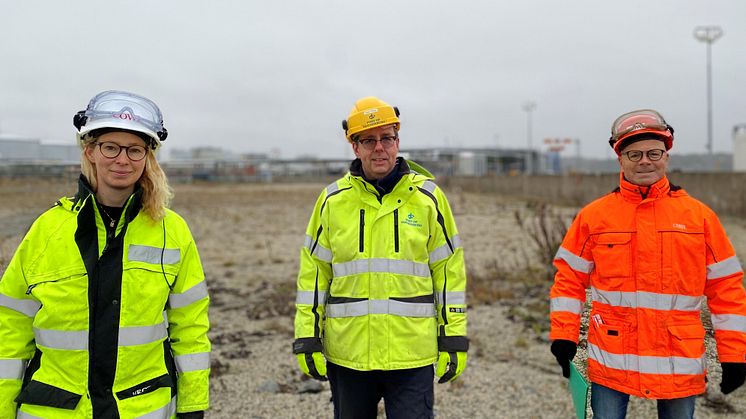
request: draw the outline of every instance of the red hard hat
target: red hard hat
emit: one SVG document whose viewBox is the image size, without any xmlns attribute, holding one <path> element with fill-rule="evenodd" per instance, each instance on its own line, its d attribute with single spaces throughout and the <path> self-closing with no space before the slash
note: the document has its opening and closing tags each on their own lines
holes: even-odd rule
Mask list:
<svg viewBox="0 0 746 419">
<path fill-rule="evenodd" d="M 616 153 L 620 155 L 626 140 L 632 137 L 644 134 L 650 134 L 658 138 L 663 141 L 666 150 L 670 150 L 674 139 L 673 135 L 674 129 L 665 120 L 661 114 L 654 110 L 650 109 L 643 109 L 626 113 L 618 117 L 612 125 L 609 143 Z"/>
</svg>

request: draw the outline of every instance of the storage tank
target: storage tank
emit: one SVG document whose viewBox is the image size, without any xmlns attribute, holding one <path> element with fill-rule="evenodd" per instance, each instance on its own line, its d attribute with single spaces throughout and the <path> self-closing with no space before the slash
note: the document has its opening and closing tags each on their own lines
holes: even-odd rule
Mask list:
<svg viewBox="0 0 746 419">
<path fill-rule="evenodd" d="M 733 131 L 734 148 L 733 149 L 733 171 L 738 172 L 746 172 L 746 124 L 741 124 L 734 126 Z"/>
</svg>

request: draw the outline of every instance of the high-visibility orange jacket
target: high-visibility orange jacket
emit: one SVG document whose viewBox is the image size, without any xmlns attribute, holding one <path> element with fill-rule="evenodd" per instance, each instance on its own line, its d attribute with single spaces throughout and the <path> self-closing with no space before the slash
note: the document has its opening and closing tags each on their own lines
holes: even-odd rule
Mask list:
<svg viewBox="0 0 746 419">
<path fill-rule="evenodd" d="M 578 342 L 580 317 L 589 287 L 592 301 L 588 331 L 588 374 L 591 381 L 631 395 L 656 399 L 680 398 L 703 393 L 705 389 L 705 331 L 700 319 L 700 308 L 706 300 L 711 312 L 720 362 L 746 362 L 746 293 L 743 286 L 743 271 L 720 222 L 712 210 L 663 178 L 647 189 L 630 183 L 622 178 L 618 189 L 583 208 L 576 217 L 556 255 L 554 263 L 558 270 L 551 292 L 551 338 Z"/>
</svg>

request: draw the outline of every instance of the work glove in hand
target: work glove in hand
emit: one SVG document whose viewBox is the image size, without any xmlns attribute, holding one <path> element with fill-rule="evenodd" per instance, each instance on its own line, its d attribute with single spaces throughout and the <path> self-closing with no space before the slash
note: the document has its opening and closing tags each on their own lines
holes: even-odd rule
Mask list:
<svg viewBox="0 0 746 419">
<path fill-rule="evenodd" d="M 322 381 L 326 381 L 327 370 L 326 365 L 326 361 L 322 352 L 323 346 L 319 338 L 298 338 L 293 344 L 293 352 L 296 354 L 299 366 L 303 373 L 315 379 Z"/>
<path fill-rule="evenodd" d="M 722 378 L 720 386 L 721 391 L 725 394 L 728 394 L 732 392 L 742 385 L 746 379 L 746 363 L 727 363 L 721 363 L 722 371 Z"/>
<path fill-rule="evenodd" d="M 176 415 L 177 419 L 203 419 L 204 417 L 204 411 L 195 411 L 193 412 L 177 413 Z"/>
<path fill-rule="evenodd" d="M 436 370 L 436 376 L 440 377 L 437 383 L 443 383 L 453 381 L 464 371 L 466 364 L 467 356 L 467 352 L 439 352 Z"/>
<path fill-rule="evenodd" d="M 562 370 L 562 374 L 565 378 L 569 378 L 570 374 L 570 363 L 574 357 L 577 351 L 577 344 L 571 341 L 559 339 L 552 341 L 551 350 Z"/>
</svg>

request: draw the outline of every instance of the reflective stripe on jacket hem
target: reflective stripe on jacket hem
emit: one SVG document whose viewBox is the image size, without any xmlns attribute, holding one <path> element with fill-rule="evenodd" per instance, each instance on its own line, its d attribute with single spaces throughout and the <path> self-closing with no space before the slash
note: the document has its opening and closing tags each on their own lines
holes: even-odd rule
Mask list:
<svg viewBox="0 0 746 419">
<path fill-rule="evenodd" d="M 698 297 L 674 294 L 662 294 L 643 291 L 629 292 L 601 290 L 595 287 L 591 287 L 593 301 L 617 307 L 636 308 L 642 308 L 660 310 L 699 311 L 703 301 L 703 297 L 699 296 Z"/>
<path fill-rule="evenodd" d="M 328 304 L 326 310 L 326 318 L 345 317 L 354 317 L 365 316 L 371 314 L 388 314 L 406 317 L 436 317 L 435 307 L 433 303 L 412 303 L 393 300 L 366 300 L 347 303 L 332 304 Z"/>
<path fill-rule="evenodd" d="M 665 375 L 676 374 L 700 375 L 705 373 L 704 364 L 704 354 L 699 358 L 672 357 L 664 356 L 659 357 L 655 356 L 640 356 L 632 354 L 616 354 L 608 352 L 589 342 L 587 347 L 588 357 L 605 366 L 611 368 L 647 374 Z"/>
<path fill-rule="evenodd" d="M 176 399 L 172 398 L 170 402 L 166 405 L 154 411 L 141 416 L 136 417 L 136 419 L 167 419 L 171 417 L 176 414 Z"/>
<path fill-rule="evenodd" d="M 427 278 L 430 278 L 430 270 L 428 264 L 419 263 L 406 260 L 376 258 L 372 259 L 360 259 L 338 264 L 332 264 L 334 277 L 339 277 L 357 274 L 368 273 L 387 273 L 409 275 Z"/>
</svg>

